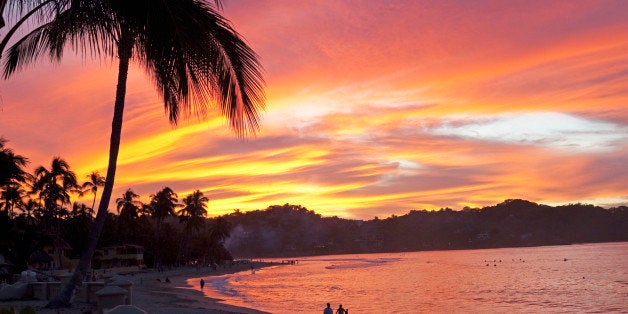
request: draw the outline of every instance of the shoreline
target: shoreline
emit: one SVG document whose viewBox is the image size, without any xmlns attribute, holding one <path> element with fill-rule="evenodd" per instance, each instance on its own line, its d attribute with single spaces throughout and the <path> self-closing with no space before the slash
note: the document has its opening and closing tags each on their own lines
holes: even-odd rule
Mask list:
<svg viewBox="0 0 628 314">
<path fill-rule="evenodd" d="M 195 278 L 210 278 L 250 270 L 250 264 L 240 264 L 229 267 L 213 270 L 209 267 L 188 267 L 162 272 L 153 272 L 141 275 L 135 280 L 133 301 L 135 305 L 151 313 L 165 314 L 170 313 L 231 313 L 254 314 L 267 314 L 265 312 L 250 308 L 240 307 L 221 303 L 223 300 L 206 296 L 199 288 L 188 284 L 188 280 Z M 255 269 L 276 265 L 277 264 L 255 262 Z M 171 280 L 170 284 L 163 282 L 167 276 Z M 162 283 L 156 280 L 161 279 Z"/>
<path fill-rule="evenodd" d="M 132 291 L 132 304 L 150 313 L 163 314 L 169 313 L 196 314 L 204 313 L 243 314 L 264 314 L 269 313 L 254 309 L 229 305 L 221 302 L 222 300 L 206 296 L 204 292 L 199 289 L 188 284 L 187 281 L 192 278 L 210 278 L 250 270 L 250 263 L 223 267 L 213 270 L 209 267 L 183 267 L 160 271 L 153 269 L 147 269 L 118 276 L 133 282 Z M 37 313 L 48 314 L 66 313 L 70 314 L 90 312 L 96 313 L 97 305 L 80 302 L 74 302 L 71 307 L 62 309 L 48 309 L 44 308 L 48 301 L 42 300 L 17 300 L 0 302 L 0 308 L 14 308 L 17 312 L 28 306 L 33 307 Z M 253 262 L 256 269 L 280 264 L 268 262 Z M 165 282 L 166 277 L 171 281 L 169 283 Z"/>
</svg>

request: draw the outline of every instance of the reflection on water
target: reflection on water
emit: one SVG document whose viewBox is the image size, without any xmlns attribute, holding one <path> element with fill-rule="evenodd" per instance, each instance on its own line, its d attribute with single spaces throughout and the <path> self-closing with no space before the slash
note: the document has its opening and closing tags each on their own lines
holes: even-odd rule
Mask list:
<svg viewBox="0 0 628 314">
<path fill-rule="evenodd" d="M 302 258 L 297 265 L 281 266 L 259 270 L 254 274 L 247 272 L 220 277 L 212 281 L 206 292 L 209 296 L 225 299 L 225 303 L 278 313 L 287 311 L 309 313 L 321 312 L 328 301 L 336 308 L 341 303 L 353 313 L 478 312 L 595 312 L 628 311 L 628 242 L 527 248 L 419 252 L 382 254 L 344 255 Z"/>
</svg>

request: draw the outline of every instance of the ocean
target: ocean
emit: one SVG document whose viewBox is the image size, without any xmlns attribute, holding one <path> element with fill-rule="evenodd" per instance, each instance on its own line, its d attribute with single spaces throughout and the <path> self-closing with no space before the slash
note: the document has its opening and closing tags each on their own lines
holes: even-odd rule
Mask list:
<svg viewBox="0 0 628 314">
<path fill-rule="evenodd" d="M 352 313 L 489 313 L 524 312 L 528 313 L 569 312 L 628 312 L 628 242 L 539 247 L 465 250 L 322 256 L 298 258 L 298 264 L 272 267 L 211 278 L 204 290 L 206 296 L 223 299 L 224 303 L 276 313 L 321 313 L 328 301 L 335 310 L 340 303 Z M 199 290 L 198 279 L 191 279 L 187 282 Z"/>
</svg>

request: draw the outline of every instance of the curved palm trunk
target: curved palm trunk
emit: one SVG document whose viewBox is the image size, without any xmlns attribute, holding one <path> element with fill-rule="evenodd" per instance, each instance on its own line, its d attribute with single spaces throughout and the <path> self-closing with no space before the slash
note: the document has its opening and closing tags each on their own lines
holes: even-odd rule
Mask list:
<svg viewBox="0 0 628 314">
<path fill-rule="evenodd" d="M 126 86 L 129 64 L 132 55 L 133 41 L 132 35 L 128 32 L 123 32 L 118 46 L 119 64 L 119 69 L 111 136 L 108 168 L 105 183 L 98 210 L 97 215 L 90 229 L 86 246 L 83 250 L 80 260 L 69 282 L 65 285 L 60 294 L 50 301 L 46 306 L 48 308 L 55 308 L 68 307 L 71 303 L 71 299 L 77 287 L 81 286 L 84 277 L 91 263 L 92 258 L 104 225 L 108 210 L 108 206 L 113 188 L 120 142 L 126 90 Z"/>
<path fill-rule="evenodd" d="M 93 203 L 91 209 L 92 207 L 92 216 L 93 214 L 94 207 L 95 205 L 96 197 L 96 193 L 94 193 Z M 117 161 L 117 157 L 116 155 L 116 159 Z"/>
</svg>

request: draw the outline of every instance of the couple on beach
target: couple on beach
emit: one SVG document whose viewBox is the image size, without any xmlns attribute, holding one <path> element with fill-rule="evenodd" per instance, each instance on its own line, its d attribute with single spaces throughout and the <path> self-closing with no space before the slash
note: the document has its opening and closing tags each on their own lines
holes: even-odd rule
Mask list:
<svg viewBox="0 0 628 314">
<path fill-rule="evenodd" d="M 342 304 L 340 304 L 338 309 L 337 309 L 335 314 L 348 314 L 348 309 L 344 309 L 342 306 Z M 324 310 L 323 314 L 334 314 L 333 310 L 330 305 L 330 303 L 327 303 L 327 307 Z"/>
</svg>

